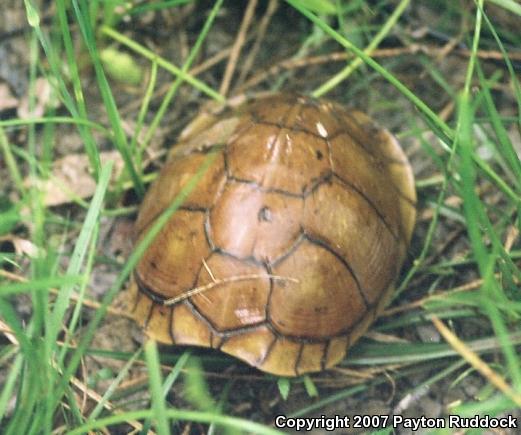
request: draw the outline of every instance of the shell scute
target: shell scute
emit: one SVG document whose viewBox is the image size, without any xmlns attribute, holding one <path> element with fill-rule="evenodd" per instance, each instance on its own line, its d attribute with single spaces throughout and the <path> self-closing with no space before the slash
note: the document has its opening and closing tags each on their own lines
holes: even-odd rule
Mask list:
<svg viewBox="0 0 521 435">
<path fill-rule="evenodd" d="M 227 169 L 230 177 L 242 181 L 253 183 L 264 191 L 277 191 L 296 196 L 302 195 L 312 189 L 314 185 L 331 171 L 329 160 L 329 154 L 327 142 L 323 139 L 302 131 L 292 131 L 290 127 L 260 124 L 257 128 L 252 128 L 237 137 L 227 146 L 226 157 Z"/>
<path fill-rule="evenodd" d="M 232 183 L 227 184 L 210 213 L 210 223 L 213 241 L 218 248 L 239 258 L 253 258 L 260 262 L 271 262 L 286 253 L 300 236 L 301 220 L 303 205 L 303 199 L 272 192 L 265 193 L 259 190 L 257 186 L 247 183 Z"/>
<path fill-rule="evenodd" d="M 199 287 L 210 286 L 209 291 L 202 292 L 192 297 L 191 300 L 198 310 L 214 327 L 218 331 L 234 330 L 243 327 L 256 325 L 262 323 L 266 320 L 265 309 L 270 289 L 270 283 L 267 272 L 262 266 L 242 261 L 230 256 L 214 252 L 206 262 L 206 267 L 201 268 L 196 286 Z M 212 287 L 213 282 L 218 284 Z"/>
<path fill-rule="evenodd" d="M 342 333 L 346 333 L 364 316 L 366 304 L 357 279 L 352 270 L 336 255 L 328 247 L 306 239 L 292 252 L 273 267 L 275 275 L 291 279 L 275 281 L 268 308 L 268 317 L 275 330 L 285 336 L 324 340 Z"/>
</svg>

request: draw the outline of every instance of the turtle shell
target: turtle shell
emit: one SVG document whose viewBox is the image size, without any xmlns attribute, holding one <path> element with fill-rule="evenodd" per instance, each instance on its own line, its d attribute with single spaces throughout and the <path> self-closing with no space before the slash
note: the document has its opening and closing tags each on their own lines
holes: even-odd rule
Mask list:
<svg viewBox="0 0 521 435">
<path fill-rule="evenodd" d="M 199 182 L 149 246 L 136 267 L 132 287 L 134 317 L 152 338 L 164 343 L 202 346 L 219 349 L 269 373 L 287 376 L 322 370 L 338 363 L 352 344 L 361 336 L 385 305 L 406 254 L 415 220 L 415 193 L 413 175 L 408 161 L 395 138 L 359 111 L 346 109 L 332 102 L 299 96 L 276 94 L 213 109 L 199 116 L 187 127 L 142 203 L 135 226 L 136 240 L 140 239 L 155 220 L 174 200 L 189 180 L 194 176 L 209 153 L 216 154 Z"/>
</svg>

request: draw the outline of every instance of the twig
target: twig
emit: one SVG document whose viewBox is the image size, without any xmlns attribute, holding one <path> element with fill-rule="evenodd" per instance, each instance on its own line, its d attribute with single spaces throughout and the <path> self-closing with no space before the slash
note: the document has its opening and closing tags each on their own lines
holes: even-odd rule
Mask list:
<svg viewBox="0 0 521 435">
<path fill-rule="evenodd" d="M 343 62 L 354 57 L 354 54 L 343 52 L 334 52 L 329 54 L 296 59 L 286 59 L 257 74 L 241 85 L 238 91 L 243 92 L 257 85 L 267 79 L 271 76 L 279 74 L 282 70 L 292 70 L 309 66 L 335 62 Z M 371 57 L 376 58 L 388 58 L 421 53 L 431 57 L 436 56 L 444 49 L 436 45 L 420 44 L 412 44 L 405 47 L 377 49 L 372 52 Z M 485 60 L 503 60 L 503 56 L 500 51 L 492 50 L 478 50 L 476 54 L 478 58 Z M 471 53 L 468 49 L 462 48 L 456 48 L 451 52 L 455 55 L 466 57 L 470 57 Z M 521 61 L 521 53 L 513 52 L 509 52 L 509 58 L 514 61 Z"/>
</svg>

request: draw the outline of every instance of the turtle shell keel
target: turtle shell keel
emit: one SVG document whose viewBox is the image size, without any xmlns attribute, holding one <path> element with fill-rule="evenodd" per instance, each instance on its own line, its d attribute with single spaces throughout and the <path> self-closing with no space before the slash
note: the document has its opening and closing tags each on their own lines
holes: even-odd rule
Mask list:
<svg viewBox="0 0 521 435">
<path fill-rule="evenodd" d="M 200 115 L 186 128 L 159 175 L 148 191 L 140 209 L 135 227 L 136 241 L 140 239 L 155 220 L 174 200 L 185 185 L 196 173 L 209 152 L 215 153 L 212 163 L 199 182 L 149 246 L 136 267 L 131 287 L 133 316 L 150 337 L 164 343 L 204 346 L 219 349 L 269 373 L 288 376 L 323 370 L 336 364 L 345 356 L 347 350 L 365 331 L 385 305 L 406 254 L 414 224 L 416 195 L 411 167 L 395 138 L 359 111 L 346 109 L 332 102 L 297 96 L 275 94 L 237 104 L 219 107 Z"/>
</svg>

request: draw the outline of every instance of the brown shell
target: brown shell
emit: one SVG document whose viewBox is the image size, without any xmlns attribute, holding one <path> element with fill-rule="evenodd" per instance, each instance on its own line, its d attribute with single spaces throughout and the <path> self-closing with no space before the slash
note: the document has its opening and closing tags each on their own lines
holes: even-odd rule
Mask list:
<svg viewBox="0 0 521 435">
<path fill-rule="evenodd" d="M 135 227 L 138 241 L 160 213 L 168 207 L 195 173 L 209 152 L 217 155 L 198 185 L 148 248 L 135 269 L 133 314 L 149 335 L 160 342 L 211 347 L 221 350 L 267 372 L 287 376 L 322 370 L 339 362 L 348 349 L 365 331 L 385 305 L 405 256 L 415 220 L 415 194 L 413 176 L 409 163 L 395 138 L 359 111 L 345 109 L 335 103 L 299 96 L 271 95 L 238 105 L 223 107 L 201 115 L 189 125 L 172 151 L 166 164 L 144 199 Z"/>
</svg>

